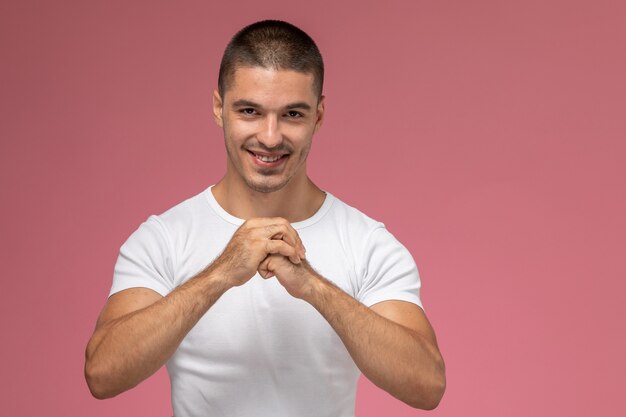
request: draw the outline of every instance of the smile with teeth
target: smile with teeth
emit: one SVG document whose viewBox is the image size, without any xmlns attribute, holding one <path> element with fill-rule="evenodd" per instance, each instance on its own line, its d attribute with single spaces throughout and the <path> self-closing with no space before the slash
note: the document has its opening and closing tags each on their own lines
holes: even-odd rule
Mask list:
<svg viewBox="0 0 626 417">
<path fill-rule="evenodd" d="M 260 155 L 253 152 L 249 152 L 251 153 L 258 159 L 264 162 L 274 162 L 278 160 L 284 156 L 285 155 L 268 156 L 264 155 Z"/>
</svg>

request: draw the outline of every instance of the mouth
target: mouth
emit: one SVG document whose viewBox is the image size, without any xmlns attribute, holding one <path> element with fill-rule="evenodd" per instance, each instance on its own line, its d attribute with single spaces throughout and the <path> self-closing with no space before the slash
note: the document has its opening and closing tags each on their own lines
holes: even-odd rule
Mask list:
<svg viewBox="0 0 626 417">
<path fill-rule="evenodd" d="M 281 165 L 289 156 L 289 154 L 274 154 L 256 153 L 247 149 L 248 154 L 249 153 L 256 165 L 264 167 L 275 167 Z"/>
</svg>

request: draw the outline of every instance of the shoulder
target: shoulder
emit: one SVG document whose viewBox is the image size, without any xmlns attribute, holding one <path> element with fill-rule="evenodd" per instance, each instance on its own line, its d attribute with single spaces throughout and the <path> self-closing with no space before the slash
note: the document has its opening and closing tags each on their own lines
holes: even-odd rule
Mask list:
<svg viewBox="0 0 626 417">
<path fill-rule="evenodd" d="M 412 258 L 407 249 L 387 228 L 384 223 L 371 217 L 360 210 L 344 202 L 338 198 L 334 196 L 333 206 L 331 210 L 331 217 L 335 226 L 340 232 L 344 240 L 349 242 L 355 253 L 362 260 L 367 261 L 376 256 L 388 256 L 393 253 L 406 259 Z"/>
<path fill-rule="evenodd" d="M 206 211 L 210 211 L 210 206 L 207 199 L 207 192 L 210 192 L 208 188 L 201 192 L 181 202 L 162 213 L 156 216 L 162 223 L 168 226 L 172 225 L 172 226 L 182 221 L 188 221 L 194 217 L 206 215 Z"/>
<path fill-rule="evenodd" d="M 334 236 L 342 247 L 345 253 L 355 260 L 356 265 L 360 263 L 366 255 L 368 245 L 372 238 L 377 235 L 377 230 L 386 230 L 384 223 L 371 217 L 359 209 L 330 194 L 332 200 L 332 204 L 324 220 L 324 226 L 321 230 L 326 238 Z"/>
<path fill-rule="evenodd" d="M 360 238 L 365 238 L 375 230 L 385 227 L 384 223 L 369 216 L 362 211 L 331 194 L 332 205 L 329 211 L 329 216 L 333 223 L 339 227 L 350 231 L 350 235 L 354 236 L 356 235 Z"/>
<path fill-rule="evenodd" d="M 194 228 L 194 224 L 197 224 L 199 219 L 207 216 L 207 212 L 211 211 L 206 199 L 206 190 L 205 190 L 179 203 L 160 214 L 155 214 L 151 215 L 134 231 L 125 244 L 127 246 L 131 245 L 135 242 L 141 242 L 141 244 L 150 246 L 159 245 L 165 249 L 170 250 L 173 246 L 173 242 L 178 240 L 179 235 L 184 235 Z"/>
<path fill-rule="evenodd" d="M 346 248 L 352 255 L 357 283 L 356 287 L 355 298 L 369 306 L 385 300 L 399 300 L 408 301 L 421 306 L 419 297 L 420 279 L 417 267 L 412 256 L 405 246 L 394 237 L 387 229 L 384 223 L 373 218 L 356 208 L 336 198 L 332 213 L 333 222 L 340 232 Z"/>
<path fill-rule="evenodd" d="M 170 240 L 177 241 L 182 235 L 183 239 L 199 227 L 199 225 L 216 217 L 215 213 L 208 201 L 207 193 L 210 193 L 210 187 L 197 194 L 179 203 L 158 215 L 153 215 L 149 217 L 148 221 L 158 225 L 162 232 Z"/>
</svg>

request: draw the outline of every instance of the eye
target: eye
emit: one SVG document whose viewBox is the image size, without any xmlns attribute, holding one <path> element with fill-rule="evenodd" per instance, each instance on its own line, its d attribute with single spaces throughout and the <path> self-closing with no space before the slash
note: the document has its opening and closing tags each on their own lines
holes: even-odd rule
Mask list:
<svg viewBox="0 0 626 417">
<path fill-rule="evenodd" d="M 286 113 L 288 117 L 293 118 L 298 118 L 303 117 L 303 114 L 297 111 L 291 110 Z"/>
<path fill-rule="evenodd" d="M 256 110 L 253 108 L 243 108 L 239 110 L 239 112 L 245 115 L 251 116 L 256 114 Z"/>
</svg>

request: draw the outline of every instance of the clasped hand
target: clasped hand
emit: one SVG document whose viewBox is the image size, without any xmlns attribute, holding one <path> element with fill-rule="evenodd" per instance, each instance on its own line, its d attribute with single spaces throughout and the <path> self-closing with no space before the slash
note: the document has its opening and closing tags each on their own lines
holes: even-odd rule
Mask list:
<svg viewBox="0 0 626 417">
<path fill-rule="evenodd" d="M 226 278 L 231 286 L 238 286 L 242 285 L 258 272 L 265 279 L 275 276 L 291 295 L 301 299 L 314 272 L 305 258 L 305 249 L 299 236 L 287 220 L 278 218 L 257 218 L 248 220 L 242 224 L 233 236 L 221 255 L 214 263 L 222 272 L 222 276 Z"/>
</svg>

